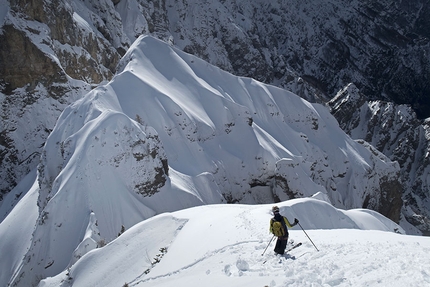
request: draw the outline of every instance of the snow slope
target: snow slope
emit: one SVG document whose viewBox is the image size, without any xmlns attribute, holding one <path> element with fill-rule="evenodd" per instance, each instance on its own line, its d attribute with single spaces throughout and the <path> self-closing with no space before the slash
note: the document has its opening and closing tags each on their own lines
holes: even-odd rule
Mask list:
<svg viewBox="0 0 430 287">
<path fill-rule="evenodd" d="M 106 246 L 88 253 L 75 265 L 55 277 L 42 280 L 39 287 L 70 286 L 127 286 L 177 286 L 272 286 L 424 286 L 430 283 L 430 262 L 427 255 L 430 250 L 430 238 L 404 235 L 392 231 L 404 232 L 399 226 L 377 213 L 361 209 L 347 211 L 334 208 L 326 202 L 307 198 L 287 201 L 279 204 L 281 213 L 291 220 L 297 216 L 306 234 L 297 226 L 290 230 L 290 240 L 304 244 L 293 251 L 282 257 L 273 255 L 274 241 L 262 256 L 271 238 L 267 228 L 271 217 L 270 205 L 212 205 L 197 207 L 171 213 L 163 213 L 134 226 Z M 310 237 L 316 248 L 312 244 L 306 235 Z"/>
</svg>

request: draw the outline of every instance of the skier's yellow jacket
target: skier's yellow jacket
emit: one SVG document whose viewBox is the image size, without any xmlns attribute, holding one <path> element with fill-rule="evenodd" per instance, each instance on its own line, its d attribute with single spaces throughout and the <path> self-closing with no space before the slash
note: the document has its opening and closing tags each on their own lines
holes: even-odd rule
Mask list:
<svg viewBox="0 0 430 287">
<path fill-rule="evenodd" d="M 279 237 L 289 236 L 288 235 L 288 230 L 284 230 L 283 235 L 279 234 L 278 235 L 276 224 L 274 225 L 275 222 L 278 222 L 278 225 L 281 218 L 282 218 L 286 226 L 286 227 L 291 228 L 292 226 L 292 225 L 288 220 L 287 218 L 278 214 L 276 214 L 274 218 L 271 219 L 270 223 L 270 227 L 269 229 L 270 233 L 271 233 Z"/>
</svg>

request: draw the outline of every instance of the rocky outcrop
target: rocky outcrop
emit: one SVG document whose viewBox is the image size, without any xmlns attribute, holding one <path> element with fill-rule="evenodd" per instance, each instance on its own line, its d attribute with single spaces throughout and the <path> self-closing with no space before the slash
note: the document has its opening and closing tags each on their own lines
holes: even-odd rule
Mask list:
<svg viewBox="0 0 430 287">
<path fill-rule="evenodd" d="M 342 129 L 356 139 L 364 139 L 386 155 L 392 160 L 398 162 L 401 168 L 400 176 L 404 191 L 402 197 L 404 204 L 402 214 L 410 223 L 418 227 L 425 233 L 430 233 L 430 212 L 428 208 L 429 193 L 430 187 L 426 179 L 429 177 L 429 155 L 430 149 L 429 144 L 428 121 L 422 122 L 417 119 L 411 107 L 406 105 L 397 105 L 391 102 L 375 101 L 367 101 L 363 95 L 354 85 L 350 84 L 339 92 L 328 104 L 332 113 L 339 122 Z M 389 194 L 399 187 L 387 185 L 385 192 Z M 397 196 L 390 196 L 393 200 L 398 201 Z"/>
<path fill-rule="evenodd" d="M 99 26 L 91 25 L 74 11 L 78 4 L 72 1 L 11 1 L 0 32 L 0 90 L 1 114 L 3 125 L 0 132 L 0 199 L 7 193 L 28 173 L 37 166 L 42 148 L 58 117 L 66 105 L 76 100 L 94 85 L 111 78 L 120 57 L 119 51 L 125 51 L 122 45 L 115 50 L 114 36 L 108 37 L 108 27 L 100 17 L 88 10 L 86 15 L 94 20 Z M 125 41 L 124 47 L 130 43 Z M 106 39 L 112 39 L 111 43 Z"/>
<path fill-rule="evenodd" d="M 37 119 L 41 111 L 35 109 L 40 103 L 49 101 L 58 102 L 70 91 L 71 87 L 67 85 L 67 76 L 57 63 L 42 52 L 30 39 L 24 31 L 18 29 L 12 25 L 3 25 L 3 32 L 0 36 L 0 70 L 2 85 L 1 85 L 3 96 L 1 101 L 2 105 L 2 120 L 4 124 L 1 131 L 0 176 L 0 194 L 4 194 L 17 184 L 21 178 L 37 165 L 40 148 L 46 139 L 55 122 L 53 118 L 48 118 L 53 114 L 49 111 L 41 112 L 48 117 L 44 119 L 51 124 L 47 125 L 42 122 L 31 123 L 31 119 Z M 33 143 L 25 142 L 33 138 Z M 61 111 L 57 111 L 55 117 Z"/>
<path fill-rule="evenodd" d="M 235 74 L 252 77 L 267 83 L 273 83 L 285 87 L 290 86 L 294 73 L 328 96 L 334 95 L 337 91 L 350 82 L 354 82 L 364 94 L 375 99 L 390 99 L 398 103 L 411 103 L 421 118 L 430 115 L 427 105 L 430 88 L 427 83 L 430 71 L 430 62 L 427 56 L 430 51 L 429 32 L 424 29 L 430 24 L 426 12 L 429 8 L 426 0 L 400 1 L 360 1 L 305 2 L 301 1 L 278 2 L 254 1 L 255 5 L 248 5 L 248 1 L 227 1 L 220 3 L 203 4 L 199 1 L 175 2 L 175 9 L 169 10 L 170 30 L 177 46 Z M 188 16 L 192 14 L 194 18 L 191 26 Z"/>
</svg>

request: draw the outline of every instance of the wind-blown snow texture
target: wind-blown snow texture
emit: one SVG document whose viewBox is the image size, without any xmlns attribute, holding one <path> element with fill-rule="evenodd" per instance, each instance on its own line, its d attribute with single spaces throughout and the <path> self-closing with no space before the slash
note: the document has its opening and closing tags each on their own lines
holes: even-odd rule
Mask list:
<svg viewBox="0 0 430 287">
<path fill-rule="evenodd" d="M 310 103 L 287 91 L 246 78 L 236 77 L 151 37 L 141 37 L 131 47 L 120 64 L 118 73 L 110 83 L 95 89 L 83 98 L 64 110 L 48 139 L 42 154 L 37 177 L 40 188 L 35 185 L 19 204 L 25 205 L 32 201 L 34 205 L 26 215 L 29 225 L 34 224 L 34 232 L 14 228 L 6 232 L 7 226 L 15 226 L 22 220 L 24 209 L 16 208 L 0 225 L 2 239 L 0 247 L 16 252 L 18 257 L 13 256 L 13 266 L 2 260 L 1 284 L 10 282 L 18 286 L 29 286 L 48 276 L 54 276 L 67 269 L 89 251 L 115 239 L 122 230 L 162 212 L 178 210 L 199 205 L 231 202 L 252 203 L 265 203 L 297 197 L 305 197 L 320 192 L 336 206 L 344 208 L 357 208 L 366 204 L 377 209 L 388 191 L 383 189 L 384 183 L 396 183 L 399 167 L 368 145 L 354 141 L 343 132 L 325 107 Z M 39 210 L 34 209 L 36 193 Z M 307 227 L 321 228 L 320 224 L 315 224 Z M 373 201 L 365 203 L 370 194 Z"/>
</svg>

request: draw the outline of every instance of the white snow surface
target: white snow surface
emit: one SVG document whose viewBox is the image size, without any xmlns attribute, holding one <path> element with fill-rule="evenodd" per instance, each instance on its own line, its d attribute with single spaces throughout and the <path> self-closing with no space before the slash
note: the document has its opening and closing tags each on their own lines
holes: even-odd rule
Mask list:
<svg viewBox="0 0 430 287">
<path fill-rule="evenodd" d="M 210 205 L 191 208 L 171 213 L 164 213 L 135 225 L 105 247 L 91 251 L 70 268 L 57 276 L 41 281 L 39 287 L 74 286 L 141 286 L 174 287 L 203 286 L 207 287 L 230 286 L 388 286 L 425 286 L 430 284 L 430 263 L 428 256 L 430 249 L 430 238 L 394 233 L 394 229 L 403 232 L 401 228 L 383 216 L 361 209 L 347 211 L 334 208 L 326 202 L 314 199 L 296 199 L 279 203 L 281 213 L 289 219 L 300 218 L 300 225 L 290 229 L 289 247 L 302 241 L 303 245 L 282 256 L 274 255 L 274 239 L 265 251 L 271 239 L 268 229 L 271 216 L 271 205 Z"/>
<path fill-rule="evenodd" d="M 154 279 L 165 285 L 178 274 L 188 274 L 180 280 L 201 280 L 193 275 L 196 266 L 203 266 L 205 275 L 222 274 L 224 280 L 239 280 L 251 270 L 256 270 L 252 280 L 264 280 L 272 271 L 282 277 L 283 272 L 270 257 L 263 268 L 261 252 L 270 237 L 267 233 L 268 206 L 258 207 L 276 200 L 285 201 L 292 195 L 299 197 L 315 197 L 309 206 L 298 200 L 292 216 L 300 219 L 306 229 L 360 228 L 393 231 L 395 224 L 370 211 L 343 212 L 333 209 L 328 202 L 339 208 L 348 209 L 362 207 L 365 196 L 373 194 L 372 201 L 377 202 L 381 178 L 389 179 L 396 176 L 399 166 L 368 145 L 354 141 L 343 132 L 325 107 L 310 103 L 289 92 L 248 78 L 236 77 L 152 37 L 139 37 L 123 58 L 112 81 L 95 89 L 65 109 L 59 118 L 43 149 L 35 184 L 25 183 L 31 189 L 0 224 L 0 250 L 11 250 L 1 259 L 0 286 L 37 286 L 41 279 L 52 277 L 40 284 L 59 284 L 66 272 L 71 272 L 72 281 L 63 281 L 64 286 L 120 286 L 126 282 L 151 285 Z M 339 247 L 331 244 L 333 237 L 345 238 L 345 247 L 339 252 L 348 253 L 366 244 L 367 236 L 357 242 L 344 231 L 317 232 L 323 250 L 317 254 L 330 254 Z M 164 272 L 165 259 L 151 269 L 151 260 L 163 247 L 169 247 L 166 257 L 172 258 Z M 336 273 L 335 283 L 342 283 L 343 278 L 349 278 L 349 269 L 338 273 L 333 266 L 324 280 L 317 277 L 308 279 L 323 284 L 331 273 Z M 323 265 L 324 260 L 311 252 L 312 246 L 305 244 L 301 249 L 311 259 Z M 225 207 L 226 199 L 255 206 Z M 275 177 L 286 180 L 290 194 L 273 181 Z M 292 239 L 304 241 L 302 231 L 292 231 Z M 263 284 L 274 286 L 287 280 L 273 278 Z M 199 228 L 207 228 L 209 222 L 216 227 L 203 236 Z M 222 260 L 224 254 L 238 256 L 233 263 Z M 184 209 L 199 211 L 196 215 L 183 211 L 170 215 L 166 213 Z M 218 269 L 210 268 L 212 259 L 221 262 Z M 376 253 L 380 247 L 359 252 Z M 293 277 L 300 282 L 308 282 L 306 277 Z M 130 231 L 117 238 L 122 228 Z M 150 267 L 149 277 L 141 274 Z M 91 261 L 102 260 L 100 267 Z M 254 207 L 260 215 L 253 218 Z M 370 240 L 368 249 L 377 244 Z M 161 231 L 164 221 L 169 227 Z M 296 270 L 303 274 L 304 265 Z M 392 251 L 402 244 L 394 243 Z M 187 209 L 210 204 L 200 209 Z M 368 237 L 381 237 L 378 232 Z M 109 261 L 102 256 L 113 256 Z M 27 226 L 20 228 L 24 220 Z"/>
</svg>

